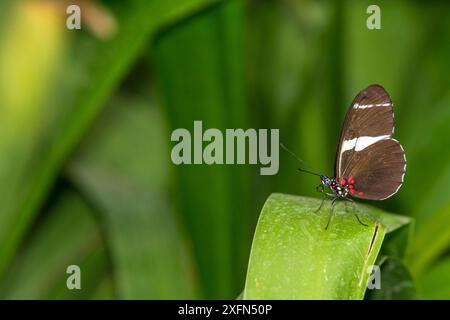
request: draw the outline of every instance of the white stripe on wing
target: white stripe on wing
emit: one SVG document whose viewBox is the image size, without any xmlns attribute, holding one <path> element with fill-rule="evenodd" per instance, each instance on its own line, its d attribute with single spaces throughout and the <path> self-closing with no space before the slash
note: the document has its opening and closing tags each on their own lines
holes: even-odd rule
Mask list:
<svg viewBox="0 0 450 320">
<path fill-rule="evenodd" d="M 380 136 L 374 136 L 376 137 L 368 136 L 363 136 L 354 138 L 350 140 L 344 140 L 341 149 L 341 154 L 346 151 L 349 150 L 355 149 L 355 151 L 359 151 L 363 150 L 369 146 L 381 140 L 387 139 L 390 138 L 390 135 L 382 135 Z"/>
<path fill-rule="evenodd" d="M 376 107 L 385 107 L 392 106 L 392 103 L 387 103 L 373 104 L 369 104 L 361 105 L 357 103 L 355 103 L 353 107 L 356 109 L 362 109 Z"/>
</svg>

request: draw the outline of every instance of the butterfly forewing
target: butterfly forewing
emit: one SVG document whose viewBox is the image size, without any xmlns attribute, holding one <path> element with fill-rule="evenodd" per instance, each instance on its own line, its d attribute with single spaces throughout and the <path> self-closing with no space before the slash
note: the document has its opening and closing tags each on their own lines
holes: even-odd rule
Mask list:
<svg viewBox="0 0 450 320">
<path fill-rule="evenodd" d="M 341 132 L 335 163 L 335 176 L 339 179 L 352 177 L 355 181 L 355 190 L 352 195 L 366 199 L 381 200 L 388 197 L 396 192 L 402 184 L 406 163 L 403 149 L 399 142 L 392 138 L 394 130 L 394 119 L 392 102 L 388 93 L 380 85 L 371 85 L 362 91 L 356 96 L 347 112 Z"/>
</svg>

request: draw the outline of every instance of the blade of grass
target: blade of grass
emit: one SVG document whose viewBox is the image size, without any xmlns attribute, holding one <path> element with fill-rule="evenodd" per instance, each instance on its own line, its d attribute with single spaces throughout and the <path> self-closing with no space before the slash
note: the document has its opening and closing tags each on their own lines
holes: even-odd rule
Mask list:
<svg viewBox="0 0 450 320">
<path fill-rule="evenodd" d="M 435 212 L 432 219 L 429 219 L 418 228 L 412 245 L 413 251 L 409 260 L 409 265 L 414 276 L 418 276 L 425 271 L 427 267 L 441 255 L 447 251 L 450 243 L 450 231 L 449 227 L 450 219 L 450 203 L 448 203 Z"/>
<path fill-rule="evenodd" d="M 417 219 L 417 228 L 411 248 L 411 255 L 409 256 L 408 263 L 414 276 L 419 277 L 434 261 L 447 252 L 450 241 L 450 234 L 445 227 L 450 223 L 450 199 L 447 191 L 447 187 L 450 176 L 450 165 L 446 169 L 441 171 L 440 175 L 423 195 L 419 201 L 414 214 Z M 415 160 L 417 161 L 422 157 L 421 155 Z M 434 128 L 439 127 L 443 129 L 440 124 Z M 443 156 L 445 156 L 445 152 L 442 152 Z"/>
<path fill-rule="evenodd" d="M 450 258 L 447 257 L 428 270 L 426 272 L 421 278 L 418 282 L 418 296 L 420 299 L 441 300 L 446 300 L 450 299 Z"/>
<path fill-rule="evenodd" d="M 242 43 L 242 1 L 228 1 L 208 10 L 204 11 L 193 18 L 173 26 L 161 34 L 156 40 L 152 57 L 157 74 L 171 129 L 180 128 L 193 129 L 193 120 L 202 120 L 204 128 L 217 128 L 221 130 L 228 128 L 246 128 L 246 109 L 243 96 Z M 178 167 L 178 190 L 183 220 L 192 239 L 194 253 L 198 267 L 203 296 L 209 298 L 231 298 L 236 296 L 243 283 L 244 258 L 250 245 L 249 226 L 249 212 L 246 207 L 248 203 L 248 185 L 245 167 L 233 166 L 222 166 L 193 165 Z"/>
</svg>

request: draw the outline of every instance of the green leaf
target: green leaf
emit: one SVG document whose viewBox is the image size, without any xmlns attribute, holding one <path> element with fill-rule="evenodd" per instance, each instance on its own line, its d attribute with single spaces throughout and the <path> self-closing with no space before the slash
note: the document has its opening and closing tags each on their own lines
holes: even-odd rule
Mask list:
<svg viewBox="0 0 450 320">
<path fill-rule="evenodd" d="M 324 203 L 324 209 L 317 213 L 313 212 L 320 206 L 320 200 L 283 194 L 272 194 L 266 202 L 262 210 L 255 233 L 249 262 L 244 299 L 363 299 L 370 272 L 370 267 L 374 265 L 386 233 L 396 230 L 410 221 L 407 217 L 392 215 L 371 207 L 359 205 L 362 210 L 376 218 L 360 217 L 368 226 L 366 227 L 358 223 L 352 211 L 346 212 L 344 203 L 339 203 L 335 209 L 335 216 L 328 230 L 325 229 L 329 214 L 328 210 L 329 202 Z"/>
<path fill-rule="evenodd" d="M 450 220 L 450 204 L 446 204 L 438 210 L 436 212 L 433 216 L 426 221 L 417 229 L 412 246 L 413 249 L 409 263 L 412 272 L 415 276 L 419 276 L 430 264 L 442 254 L 447 251 L 450 241 L 450 230 L 449 226 Z"/>
<path fill-rule="evenodd" d="M 447 257 L 435 265 L 424 273 L 422 277 L 418 281 L 418 291 L 420 299 L 425 299 L 446 300 L 450 299 L 450 258 Z"/>
</svg>

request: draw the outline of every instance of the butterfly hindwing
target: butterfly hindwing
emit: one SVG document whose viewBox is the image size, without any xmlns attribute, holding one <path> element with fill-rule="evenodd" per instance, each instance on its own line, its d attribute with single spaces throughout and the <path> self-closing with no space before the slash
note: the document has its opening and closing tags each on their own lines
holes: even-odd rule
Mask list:
<svg viewBox="0 0 450 320">
<path fill-rule="evenodd" d="M 385 139 L 371 145 L 361 151 L 356 153 L 346 172 L 344 174 L 348 177 L 353 177 L 354 183 L 354 191 L 352 195 L 360 198 L 374 200 L 383 200 L 395 194 L 402 184 L 406 168 L 406 162 L 404 150 L 398 141 L 394 139 Z"/>
</svg>

